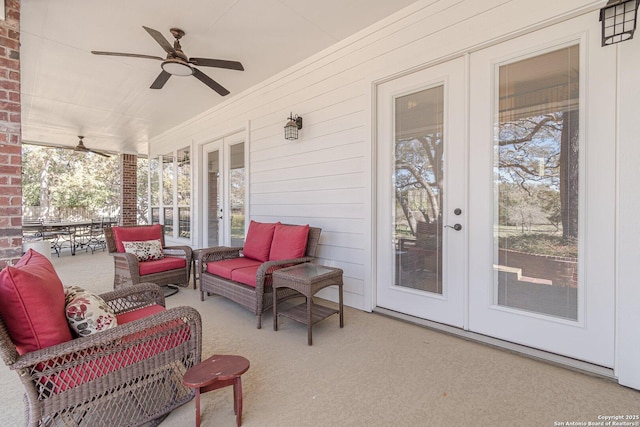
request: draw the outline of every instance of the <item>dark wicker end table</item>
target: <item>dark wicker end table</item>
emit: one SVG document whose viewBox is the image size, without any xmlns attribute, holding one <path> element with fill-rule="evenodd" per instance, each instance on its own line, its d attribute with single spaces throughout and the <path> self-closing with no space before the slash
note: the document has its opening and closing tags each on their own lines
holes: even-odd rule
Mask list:
<svg viewBox="0 0 640 427">
<path fill-rule="evenodd" d="M 249 361 L 244 357 L 233 355 L 214 355 L 187 370 L 183 377 L 183 384 L 188 387 L 195 389 L 196 417 L 196 427 L 200 427 L 200 394 L 231 385 L 233 385 L 234 395 L 234 410 L 237 426 L 241 426 L 242 418 L 242 392 L 241 375 L 249 369 L 250 365 Z"/>
<path fill-rule="evenodd" d="M 343 304 L 343 270 L 337 268 L 308 263 L 291 266 L 273 272 L 273 325 L 274 331 L 278 331 L 278 316 L 283 316 L 307 325 L 308 335 L 308 345 L 312 346 L 312 325 L 334 314 L 339 313 L 340 328 L 344 327 Z M 275 288 L 286 287 L 297 291 L 306 297 L 306 302 L 278 313 Z M 339 310 L 313 303 L 313 297 L 318 291 L 329 286 L 338 286 L 339 294 Z"/>
</svg>

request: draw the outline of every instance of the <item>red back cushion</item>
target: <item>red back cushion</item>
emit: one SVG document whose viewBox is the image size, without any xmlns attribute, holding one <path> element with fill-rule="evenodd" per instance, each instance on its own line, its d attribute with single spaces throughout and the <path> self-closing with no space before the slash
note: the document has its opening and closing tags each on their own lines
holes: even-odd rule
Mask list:
<svg viewBox="0 0 640 427">
<path fill-rule="evenodd" d="M 243 249 L 243 255 L 248 258 L 254 259 L 263 262 L 268 260 L 275 228 L 278 223 L 261 223 L 251 220 Z"/>
<path fill-rule="evenodd" d="M 0 313 L 19 354 L 23 354 L 71 340 L 72 336 L 65 315 L 65 299 L 64 288 L 51 263 L 46 257 L 30 248 L 15 266 L 9 266 L 0 272 Z"/>
<path fill-rule="evenodd" d="M 278 224 L 275 228 L 273 239 L 269 256 L 269 260 L 282 260 L 300 258 L 305 256 L 309 230 L 309 224 L 303 226 Z"/>
<path fill-rule="evenodd" d="M 136 241 L 143 241 L 160 239 L 162 242 L 162 228 L 160 224 L 156 224 L 151 226 L 127 227 L 112 227 L 117 248 L 117 252 L 122 253 L 126 252 L 122 241 L 127 241 L 131 242 Z"/>
<path fill-rule="evenodd" d="M 130 322 L 150 316 L 154 314 L 162 312 L 166 310 L 163 306 L 156 304 L 152 304 L 152 305 L 134 310 L 117 315 L 117 321 L 119 325 L 125 324 Z"/>
</svg>

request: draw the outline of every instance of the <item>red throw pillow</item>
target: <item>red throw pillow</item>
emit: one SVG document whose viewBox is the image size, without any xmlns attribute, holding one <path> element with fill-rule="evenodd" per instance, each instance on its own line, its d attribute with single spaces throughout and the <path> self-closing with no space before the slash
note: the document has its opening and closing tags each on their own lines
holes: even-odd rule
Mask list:
<svg viewBox="0 0 640 427">
<path fill-rule="evenodd" d="M 162 228 L 160 224 L 157 224 L 149 226 L 125 227 L 112 227 L 117 248 L 117 252 L 122 253 L 126 252 L 122 241 L 132 242 L 135 241 L 161 240 L 162 236 Z"/>
<path fill-rule="evenodd" d="M 278 223 L 261 223 L 252 220 L 249 227 L 242 252 L 245 257 L 264 262 L 268 260 L 275 228 Z"/>
<path fill-rule="evenodd" d="M 300 258 L 305 256 L 309 229 L 309 224 L 303 226 L 278 224 L 275 228 L 273 239 L 269 256 L 269 260 L 282 260 Z"/>
<path fill-rule="evenodd" d="M 0 313 L 19 354 L 23 354 L 71 340 L 72 336 L 65 315 L 65 295 L 63 286 L 50 261 L 44 256 L 30 248 L 15 266 L 9 266 L 0 272 Z"/>
</svg>

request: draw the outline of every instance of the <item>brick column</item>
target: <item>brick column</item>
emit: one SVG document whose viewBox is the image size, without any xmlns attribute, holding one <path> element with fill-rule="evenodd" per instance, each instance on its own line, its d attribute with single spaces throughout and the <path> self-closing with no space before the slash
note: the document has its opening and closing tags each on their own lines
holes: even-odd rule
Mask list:
<svg viewBox="0 0 640 427">
<path fill-rule="evenodd" d="M 0 268 L 15 263 L 22 253 L 22 190 L 21 123 L 20 84 L 20 0 L 5 0 L 5 20 L 0 20 Z"/>
<path fill-rule="evenodd" d="M 121 196 L 121 206 L 120 225 L 137 225 L 137 156 L 130 154 L 124 154 L 120 156 L 120 164 L 121 186 L 120 192 Z"/>
</svg>

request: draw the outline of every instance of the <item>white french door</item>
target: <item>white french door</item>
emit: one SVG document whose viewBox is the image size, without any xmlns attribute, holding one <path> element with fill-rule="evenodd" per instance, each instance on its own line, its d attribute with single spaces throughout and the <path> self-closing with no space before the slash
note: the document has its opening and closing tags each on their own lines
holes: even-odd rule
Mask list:
<svg viewBox="0 0 640 427">
<path fill-rule="evenodd" d="M 221 170 L 222 158 L 222 140 L 203 145 L 202 165 L 203 175 L 203 213 L 204 225 L 203 229 L 201 247 L 205 247 L 224 246 L 225 242 L 224 230 L 221 220 L 224 218 L 223 213 L 223 190 Z"/>
<path fill-rule="evenodd" d="M 470 64 L 470 124 L 469 245 L 469 328 L 473 331 L 608 367 L 614 363 L 614 306 L 615 131 L 615 50 L 601 47 L 597 15 L 589 14 L 472 54 Z"/>
<path fill-rule="evenodd" d="M 384 119 L 378 121 L 377 135 L 379 155 L 377 168 L 379 200 L 377 214 L 379 222 L 377 296 L 377 305 L 393 310 L 462 328 L 464 317 L 463 296 L 466 266 L 465 245 L 465 127 L 464 58 L 459 58 L 379 85 L 377 92 L 377 112 Z"/>
<path fill-rule="evenodd" d="M 242 246 L 244 241 L 245 211 L 245 189 L 246 185 L 245 148 L 243 134 L 237 134 L 211 142 L 202 146 L 203 196 L 203 231 L 201 239 L 201 247 L 222 246 Z"/>
<path fill-rule="evenodd" d="M 377 88 L 377 213 L 377 306 L 607 367 L 614 366 L 614 299 L 615 149 L 615 49 L 601 48 L 597 15 L 592 13 L 468 54 L 468 60 L 456 59 L 382 83 Z"/>
</svg>

